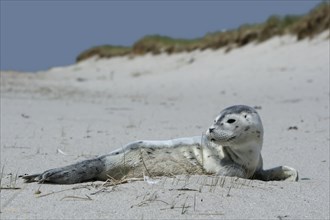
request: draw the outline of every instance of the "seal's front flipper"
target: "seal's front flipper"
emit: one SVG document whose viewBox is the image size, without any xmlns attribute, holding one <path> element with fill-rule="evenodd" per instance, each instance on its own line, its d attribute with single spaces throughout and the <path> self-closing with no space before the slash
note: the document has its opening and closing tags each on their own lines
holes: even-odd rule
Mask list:
<svg viewBox="0 0 330 220">
<path fill-rule="evenodd" d="M 254 178 L 255 179 L 257 179 L 265 181 L 298 181 L 299 177 L 298 175 L 298 171 L 293 168 L 286 166 L 281 166 L 266 170 L 262 170 L 255 173 Z"/>
<path fill-rule="evenodd" d="M 97 179 L 99 175 L 103 172 L 105 167 L 104 162 L 99 158 L 88 160 L 79 162 L 75 164 L 59 168 L 51 169 L 46 171 L 41 174 L 26 175 L 21 177 L 28 183 L 31 182 L 48 183 L 67 184 L 71 184 L 83 182 L 90 180 Z"/>
</svg>

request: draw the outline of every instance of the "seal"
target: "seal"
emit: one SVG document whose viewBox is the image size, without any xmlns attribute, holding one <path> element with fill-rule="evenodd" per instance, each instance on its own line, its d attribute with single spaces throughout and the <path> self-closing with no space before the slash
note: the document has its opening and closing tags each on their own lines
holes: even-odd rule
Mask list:
<svg viewBox="0 0 330 220">
<path fill-rule="evenodd" d="M 124 147 L 93 159 L 86 160 L 70 165 L 58 168 L 48 170 L 40 174 L 26 175 L 21 177 L 27 182 L 70 184 L 96 180 L 100 180 L 104 181 L 108 179 L 137 178 L 145 176 L 169 176 L 187 174 L 201 174 L 227 176 L 235 176 L 240 178 L 255 179 L 266 181 L 284 180 L 289 181 L 298 181 L 298 172 L 293 168 L 286 166 L 281 166 L 266 170 L 263 170 L 263 163 L 261 152 L 263 141 L 263 127 L 260 117 L 255 109 L 251 107 L 243 105 L 235 105 L 222 110 L 213 123 L 202 136 L 191 137 L 159 141 L 137 141 L 128 144 Z"/>
</svg>

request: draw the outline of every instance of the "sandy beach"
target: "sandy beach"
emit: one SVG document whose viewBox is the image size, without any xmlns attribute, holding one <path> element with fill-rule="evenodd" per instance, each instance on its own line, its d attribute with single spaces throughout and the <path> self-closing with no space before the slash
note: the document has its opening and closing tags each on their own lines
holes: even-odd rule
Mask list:
<svg viewBox="0 0 330 220">
<path fill-rule="evenodd" d="M 329 33 L 323 33 L 311 40 L 296 41 L 295 37 L 286 36 L 273 38 L 260 44 L 250 44 L 227 53 L 223 50 L 207 50 L 188 53 L 120 57 L 109 59 L 93 58 L 67 67 L 58 67 L 36 73 L 1 72 L 1 188 L 1 219 L 329 219 L 329 47 Z M 17 175 L 36 173 L 107 153 L 134 140 L 156 140 L 199 135 L 203 133 L 222 109 L 235 104 L 253 105 L 258 111 L 263 121 L 265 134 L 262 152 L 265 169 L 285 164 L 299 170 L 300 181 L 296 182 L 273 182 L 206 176 L 184 176 L 156 178 L 148 181 L 137 181 L 111 186 L 99 181 L 72 185 L 26 184 Z"/>
</svg>

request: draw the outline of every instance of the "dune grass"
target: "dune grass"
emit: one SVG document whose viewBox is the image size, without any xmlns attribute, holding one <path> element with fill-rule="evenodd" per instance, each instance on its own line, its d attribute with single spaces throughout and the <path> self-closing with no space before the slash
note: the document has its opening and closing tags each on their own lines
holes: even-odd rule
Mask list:
<svg viewBox="0 0 330 220">
<path fill-rule="evenodd" d="M 170 37 L 157 35 L 149 35 L 151 36 L 146 36 L 139 40 L 134 44 L 132 49 L 134 54 L 143 54 L 151 52 L 151 53 L 156 54 L 162 53 L 165 52 L 171 54 L 171 53 L 187 51 L 198 49 L 199 45 L 199 39 L 191 39 L 193 40 L 185 39 L 175 39 Z"/>
<path fill-rule="evenodd" d="M 91 48 L 81 53 L 76 59 L 77 62 L 87 59 L 94 56 L 97 56 L 105 58 L 109 58 L 117 56 L 124 56 L 129 54 L 132 53 L 132 48 L 130 47 L 121 46 L 103 45 L 104 46 L 99 46 Z"/>
<path fill-rule="evenodd" d="M 103 58 L 109 58 L 118 56 L 133 55 L 141 55 L 149 53 L 156 54 L 165 53 L 169 54 L 183 52 L 189 52 L 195 50 L 215 49 L 224 48 L 228 51 L 234 48 L 240 47 L 252 42 L 262 42 L 267 40 L 274 36 L 280 36 L 285 34 L 289 34 L 297 36 L 297 40 L 301 40 L 305 38 L 312 37 L 325 30 L 329 30 L 330 26 L 330 6 L 328 2 L 323 2 L 310 11 L 308 14 L 304 15 L 270 16 L 265 22 L 258 24 L 246 24 L 241 26 L 236 29 L 230 30 L 223 32 L 218 32 L 210 33 L 201 38 L 193 39 L 177 39 L 166 36 L 154 35 L 146 36 L 139 40 L 131 47 L 115 46 L 107 45 L 94 47 L 83 52 L 76 58 L 77 62 L 96 56 Z"/>
</svg>

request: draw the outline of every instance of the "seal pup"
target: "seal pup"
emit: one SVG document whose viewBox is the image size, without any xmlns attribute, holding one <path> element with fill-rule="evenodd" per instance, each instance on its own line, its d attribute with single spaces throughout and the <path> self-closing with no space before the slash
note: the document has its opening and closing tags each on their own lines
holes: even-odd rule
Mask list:
<svg viewBox="0 0 330 220">
<path fill-rule="evenodd" d="M 137 178 L 145 176 L 169 176 L 187 174 L 201 174 L 227 176 L 235 176 L 240 178 L 255 179 L 266 181 L 282 180 L 293 181 L 298 181 L 298 172 L 293 168 L 286 166 L 280 166 L 267 170 L 263 170 L 263 163 L 261 153 L 263 141 L 263 128 L 261 120 L 258 114 L 254 108 L 243 105 L 235 105 L 222 110 L 213 123 L 207 130 L 204 135 L 200 136 L 159 141 L 149 141 L 145 140 L 133 142 L 108 154 L 100 156 L 94 159 L 85 160 L 74 164 L 58 168 L 48 170 L 40 174 L 26 175 L 21 177 L 27 182 L 70 184 L 96 180 L 100 180 L 104 181 L 108 179 Z"/>
</svg>

